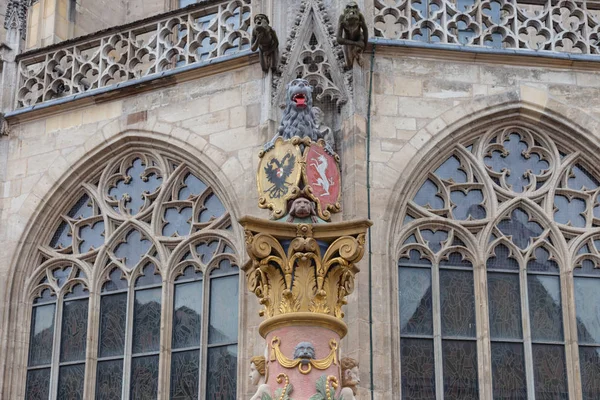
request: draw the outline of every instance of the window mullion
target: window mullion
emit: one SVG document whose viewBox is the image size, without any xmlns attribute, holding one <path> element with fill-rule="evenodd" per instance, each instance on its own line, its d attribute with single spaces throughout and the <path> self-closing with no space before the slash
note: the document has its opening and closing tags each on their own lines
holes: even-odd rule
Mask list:
<svg viewBox="0 0 600 400">
<path fill-rule="evenodd" d="M 431 271 L 432 275 L 432 291 L 433 325 L 434 356 L 435 368 L 436 396 L 436 400 L 443 400 L 444 387 L 443 378 L 443 357 L 442 350 L 441 327 L 441 312 L 439 267 L 437 263 L 432 263 Z"/>
<path fill-rule="evenodd" d="M 203 295 L 204 295 L 202 307 L 202 325 L 200 333 L 200 349 L 199 354 L 200 360 L 199 364 L 200 368 L 199 381 L 200 379 L 199 390 L 199 399 L 204 399 L 207 380 L 208 365 L 207 362 L 208 333 L 209 328 L 210 284 L 212 278 L 205 273 L 202 282 L 204 286 Z"/>
<path fill-rule="evenodd" d="M 477 342 L 478 366 L 479 394 L 481 399 L 493 399 L 491 351 L 491 342 L 489 318 L 489 301 L 487 279 L 487 271 L 485 263 L 479 268 L 473 268 L 475 303 L 476 328 Z"/>
<path fill-rule="evenodd" d="M 572 274 L 568 272 L 566 268 L 561 268 L 559 279 L 561 295 L 561 308 L 563 320 L 563 339 L 564 337 L 563 349 L 565 352 L 565 365 L 567 376 L 567 390 L 571 399 L 580 399 L 582 396 L 581 389 L 581 377 L 579 371 L 579 361 L 578 338 L 575 298 L 572 291 L 574 288 L 574 279 Z M 571 327 L 575 328 L 572 331 Z"/>
<path fill-rule="evenodd" d="M 173 284 L 163 280 L 161 299 L 161 326 L 160 339 L 159 364 L 158 398 L 168 400 L 170 393 L 170 376 L 172 336 L 173 301 L 174 288 L 170 294 L 169 290 L 173 288 Z"/>
<path fill-rule="evenodd" d="M 134 282 L 132 279 L 129 283 L 128 298 L 126 316 L 126 325 L 125 346 L 123 358 L 123 376 L 122 399 L 125 400 L 129 400 L 130 394 L 131 369 L 132 347 L 133 326 L 134 316 L 134 309 L 135 295 Z"/>
<path fill-rule="evenodd" d="M 62 327 L 63 294 L 57 298 L 56 305 L 53 347 L 52 354 L 52 362 L 50 380 L 50 400 L 57 400 L 58 382 L 60 363 L 60 347 Z"/>
<path fill-rule="evenodd" d="M 535 391 L 534 372 L 532 350 L 532 346 L 531 329 L 529 315 L 529 302 L 527 286 L 528 281 L 528 277 L 526 269 L 526 263 L 522 261 L 525 265 L 521 265 L 519 270 L 521 303 L 521 311 L 523 331 L 523 339 L 527 390 L 528 400 L 535 400 Z"/>
<path fill-rule="evenodd" d="M 84 380 L 84 392 L 83 394 L 85 399 L 95 399 L 96 374 L 97 368 L 97 362 L 91 361 L 98 359 L 99 323 L 100 310 L 99 303 L 100 295 L 96 293 L 90 292 L 88 298 L 88 318 L 86 352 Z"/>
</svg>

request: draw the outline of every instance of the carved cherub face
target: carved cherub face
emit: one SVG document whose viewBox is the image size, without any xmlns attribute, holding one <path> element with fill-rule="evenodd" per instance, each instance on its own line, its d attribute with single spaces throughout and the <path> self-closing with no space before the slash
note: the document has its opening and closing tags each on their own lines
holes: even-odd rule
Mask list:
<svg viewBox="0 0 600 400">
<path fill-rule="evenodd" d="M 294 200 L 290 212 L 294 217 L 299 218 L 306 218 L 314 214 L 314 203 L 307 199 L 302 197 L 299 198 Z"/>
<path fill-rule="evenodd" d="M 294 354 L 294 359 L 301 359 L 301 363 L 304 365 L 308 364 L 311 359 L 315 359 L 315 350 L 313 345 L 309 342 L 301 342 L 295 347 Z"/>
<path fill-rule="evenodd" d="M 250 365 L 250 371 L 249 378 L 250 380 L 252 385 L 257 386 L 260 380 L 261 376 L 254 362 L 253 361 Z"/>
<path fill-rule="evenodd" d="M 312 107 L 312 87 L 308 81 L 304 79 L 299 78 L 292 81 L 287 85 L 288 103 L 297 109 L 303 109 L 307 107 Z"/>
<path fill-rule="evenodd" d="M 360 376 L 358 366 L 352 368 L 344 371 L 344 386 L 350 387 L 354 387 L 358 385 L 360 382 Z"/>
</svg>

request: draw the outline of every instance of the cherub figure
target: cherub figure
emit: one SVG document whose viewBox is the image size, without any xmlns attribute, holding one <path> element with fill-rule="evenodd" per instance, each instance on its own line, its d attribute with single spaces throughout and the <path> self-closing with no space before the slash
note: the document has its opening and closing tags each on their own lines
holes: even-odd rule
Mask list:
<svg viewBox="0 0 600 400">
<path fill-rule="evenodd" d="M 341 371 L 342 391 L 341 389 L 339 400 L 354 400 L 357 393 L 357 387 L 360 382 L 359 369 L 359 364 L 354 358 L 345 357 L 340 360 L 341 367 Z"/>
<path fill-rule="evenodd" d="M 258 387 L 256 392 L 250 400 L 261 400 L 266 393 L 270 398 L 270 391 L 269 386 L 265 384 L 266 366 L 266 360 L 265 356 L 256 356 L 251 358 L 250 363 L 250 372 L 249 377 L 252 384 L 253 385 Z"/>
</svg>

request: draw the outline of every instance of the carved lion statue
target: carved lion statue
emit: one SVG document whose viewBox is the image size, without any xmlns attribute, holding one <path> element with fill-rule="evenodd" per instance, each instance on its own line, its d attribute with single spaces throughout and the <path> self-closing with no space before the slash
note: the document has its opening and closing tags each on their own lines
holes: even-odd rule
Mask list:
<svg viewBox="0 0 600 400">
<path fill-rule="evenodd" d="M 295 136 L 302 138 L 308 137 L 315 142 L 324 136 L 319 129 L 319 125 L 315 119 L 315 113 L 313 109 L 313 100 L 312 96 L 313 88 L 307 80 L 299 78 L 292 81 L 286 86 L 286 105 L 278 131 L 274 138 L 265 145 L 265 150 L 272 148 L 275 141 L 278 137 L 288 140 Z M 333 152 L 332 148 L 333 144 L 326 140 L 327 144 L 327 150 Z"/>
</svg>

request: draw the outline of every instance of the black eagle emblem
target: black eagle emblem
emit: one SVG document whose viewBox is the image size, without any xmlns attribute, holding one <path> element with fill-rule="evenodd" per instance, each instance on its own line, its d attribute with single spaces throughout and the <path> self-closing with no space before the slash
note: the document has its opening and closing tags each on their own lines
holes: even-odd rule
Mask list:
<svg viewBox="0 0 600 400">
<path fill-rule="evenodd" d="M 277 158 L 273 157 L 264 168 L 268 181 L 273 185 L 263 192 L 270 194 L 268 195 L 272 198 L 280 198 L 288 193 L 290 183 L 286 182 L 286 180 L 292 172 L 295 164 L 296 158 L 294 155 L 287 153 L 280 162 Z"/>
</svg>

